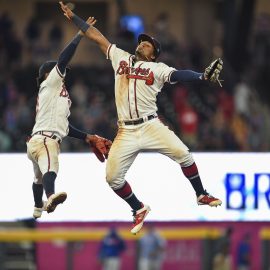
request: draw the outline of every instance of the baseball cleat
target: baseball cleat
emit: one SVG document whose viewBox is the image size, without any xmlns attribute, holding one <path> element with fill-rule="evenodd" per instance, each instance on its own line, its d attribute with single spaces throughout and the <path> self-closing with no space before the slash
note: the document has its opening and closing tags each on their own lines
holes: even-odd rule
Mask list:
<svg viewBox="0 0 270 270">
<path fill-rule="evenodd" d="M 47 207 L 47 213 L 50 213 L 54 211 L 58 204 L 62 203 L 66 200 L 67 196 L 68 195 L 64 192 L 60 192 L 60 193 L 53 194 L 48 198 Z"/>
<path fill-rule="evenodd" d="M 144 221 L 145 218 L 150 211 L 151 210 L 149 206 L 148 205 L 144 205 L 142 208 L 136 211 L 133 211 L 134 220 L 133 221 L 133 225 L 131 231 L 132 234 L 136 235 L 141 229 L 143 225 Z"/>
<path fill-rule="evenodd" d="M 41 217 L 42 213 L 42 212 L 47 210 L 47 201 L 43 201 L 43 205 L 42 208 L 40 208 L 34 207 L 33 217 L 36 219 Z"/>
<path fill-rule="evenodd" d="M 197 201 L 198 205 L 208 205 L 212 207 L 214 206 L 216 207 L 221 205 L 222 203 L 223 202 L 219 199 L 212 196 L 208 193 L 205 190 L 205 193 L 201 195 L 198 198 L 197 196 Z"/>
</svg>

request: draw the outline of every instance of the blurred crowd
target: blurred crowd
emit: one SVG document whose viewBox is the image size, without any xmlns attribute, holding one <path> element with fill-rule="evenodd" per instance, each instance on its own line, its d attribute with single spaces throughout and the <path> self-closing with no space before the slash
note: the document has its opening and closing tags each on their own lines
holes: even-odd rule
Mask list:
<svg viewBox="0 0 270 270">
<path fill-rule="evenodd" d="M 172 128 L 193 151 L 246 151 L 261 152 L 270 150 L 270 137 L 269 108 L 270 96 L 267 89 L 270 71 L 269 57 L 270 47 L 270 17 L 262 14 L 257 21 L 252 34 L 249 65 L 240 73 L 233 71 L 228 62 L 224 59 L 224 69 L 221 76 L 224 81 L 221 86 L 206 82 L 166 85 L 158 97 L 159 113 L 160 118 Z M 50 59 L 62 49 L 64 32 L 58 24 L 51 23 L 49 28 L 40 23 L 36 18 L 32 18 L 26 27 L 23 39 L 18 38 L 13 22 L 7 13 L 0 14 L 0 152 L 26 152 L 25 139 L 30 134 L 34 123 L 36 98 L 37 94 L 36 79 L 39 65 L 44 61 Z M 114 97 L 114 78 L 112 69 L 109 62 L 106 67 L 88 66 L 77 65 L 72 67 L 72 72 L 67 76 L 66 81 L 72 101 L 70 122 L 75 126 L 90 133 L 95 133 L 113 140 L 117 130 L 117 121 Z M 159 61 L 180 69 L 189 69 L 200 72 L 214 59 L 205 59 L 205 55 L 209 55 L 209 49 L 201 45 L 199 41 L 194 41 L 190 44 L 181 44 L 169 30 L 168 18 L 167 14 L 160 14 L 153 23 L 152 29 L 148 29 L 162 44 L 162 53 Z M 132 53 L 136 46 L 136 39 L 133 34 L 126 29 L 119 28 L 117 35 L 112 39 L 119 47 L 127 50 Z M 61 147 L 63 152 L 76 151 L 80 152 L 89 151 L 86 145 L 73 139 L 66 138 Z"/>
</svg>

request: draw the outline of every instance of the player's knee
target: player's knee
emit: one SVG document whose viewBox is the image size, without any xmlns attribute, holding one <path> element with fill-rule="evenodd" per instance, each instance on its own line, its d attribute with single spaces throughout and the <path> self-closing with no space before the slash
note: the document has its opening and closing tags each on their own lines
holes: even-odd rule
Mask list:
<svg viewBox="0 0 270 270">
<path fill-rule="evenodd" d="M 108 182 L 110 188 L 114 190 L 117 190 L 123 186 L 125 180 L 119 179 L 115 180 L 117 181 Z"/>
<path fill-rule="evenodd" d="M 118 173 L 114 173 L 110 171 L 107 171 L 106 174 L 106 181 L 108 184 L 112 189 L 116 189 L 120 186 L 121 186 L 124 181 L 124 179 L 120 177 L 120 174 Z"/>
<path fill-rule="evenodd" d="M 115 178 L 116 179 L 118 175 L 119 174 L 117 168 L 116 170 L 116 166 L 112 166 L 110 162 L 107 162 L 106 169 L 106 180 L 109 185 L 114 182 Z"/>
<path fill-rule="evenodd" d="M 114 174 L 107 173 L 106 176 L 106 182 L 110 185 L 108 186 L 113 186 L 114 184 L 117 180 L 117 176 Z"/>
<path fill-rule="evenodd" d="M 114 173 L 108 168 L 106 168 L 106 182 L 110 185 L 112 182 L 113 184 L 113 180 L 115 179 Z"/>
<path fill-rule="evenodd" d="M 194 160 L 192 154 L 188 151 L 182 155 L 180 162 L 181 166 L 185 166 L 184 167 L 192 165 L 194 162 Z"/>
<path fill-rule="evenodd" d="M 189 152 L 187 148 L 187 150 L 179 148 L 175 148 L 171 150 L 171 154 L 172 160 L 173 158 L 176 162 L 180 163 L 184 162 L 189 159 L 190 152 Z"/>
<path fill-rule="evenodd" d="M 125 180 L 125 173 L 123 173 L 123 171 L 119 166 L 119 164 L 117 164 L 114 162 L 110 162 L 110 160 L 108 160 L 106 166 L 106 181 L 111 188 L 113 189 L 117 189 L 122 186 Z"/>
</svg>

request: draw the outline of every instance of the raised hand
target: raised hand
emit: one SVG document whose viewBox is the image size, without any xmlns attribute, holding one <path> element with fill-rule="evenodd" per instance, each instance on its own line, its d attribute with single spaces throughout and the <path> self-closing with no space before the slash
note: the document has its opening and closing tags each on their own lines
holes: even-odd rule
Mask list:
<svg viewBox="0 0 270 270">
<path fill-rule="evenodd" d="M 94 26 L 97 21 L 94 17 L 89 17 L 86 22 L 87 22 L 87 24 L 91 25 L 89 26 Z"/>
<path fill-rule="evenodd" d="M 64 14 L 64 16 L 66 16 L 70 21 L 74 15 L 74 14 L 67 5 L 65 5 L 61 0 L 59 3 Z"/>
</svg>

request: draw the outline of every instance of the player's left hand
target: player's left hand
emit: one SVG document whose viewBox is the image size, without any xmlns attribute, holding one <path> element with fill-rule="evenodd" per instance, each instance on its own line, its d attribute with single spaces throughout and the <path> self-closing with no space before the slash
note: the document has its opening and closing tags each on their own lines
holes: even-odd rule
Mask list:
<svg viewBox="0 0 270 270">
<path fill-rule="evenodd" d="M 97 158 L 102 162 L 104 162 L 108 157 L 109 151 L 111 147 L 112 143 L 111 141 L 105 138 L 101 137 L 97 135 L 90 135 L 88 134 L 85 140 L 91 147 Z"/>
<path fill-rule="evenodd" d="M 222 88 L 221 81 L 219 80 L 219 76 L 221 71 L 223 67 L 223 61 L 219 58 L 215 60 L 214 60 L 205 70 L 203 75 L 205 80 L 208 80 L 215 83 L 216 83 L 217 81 Z"/>
</svg>

